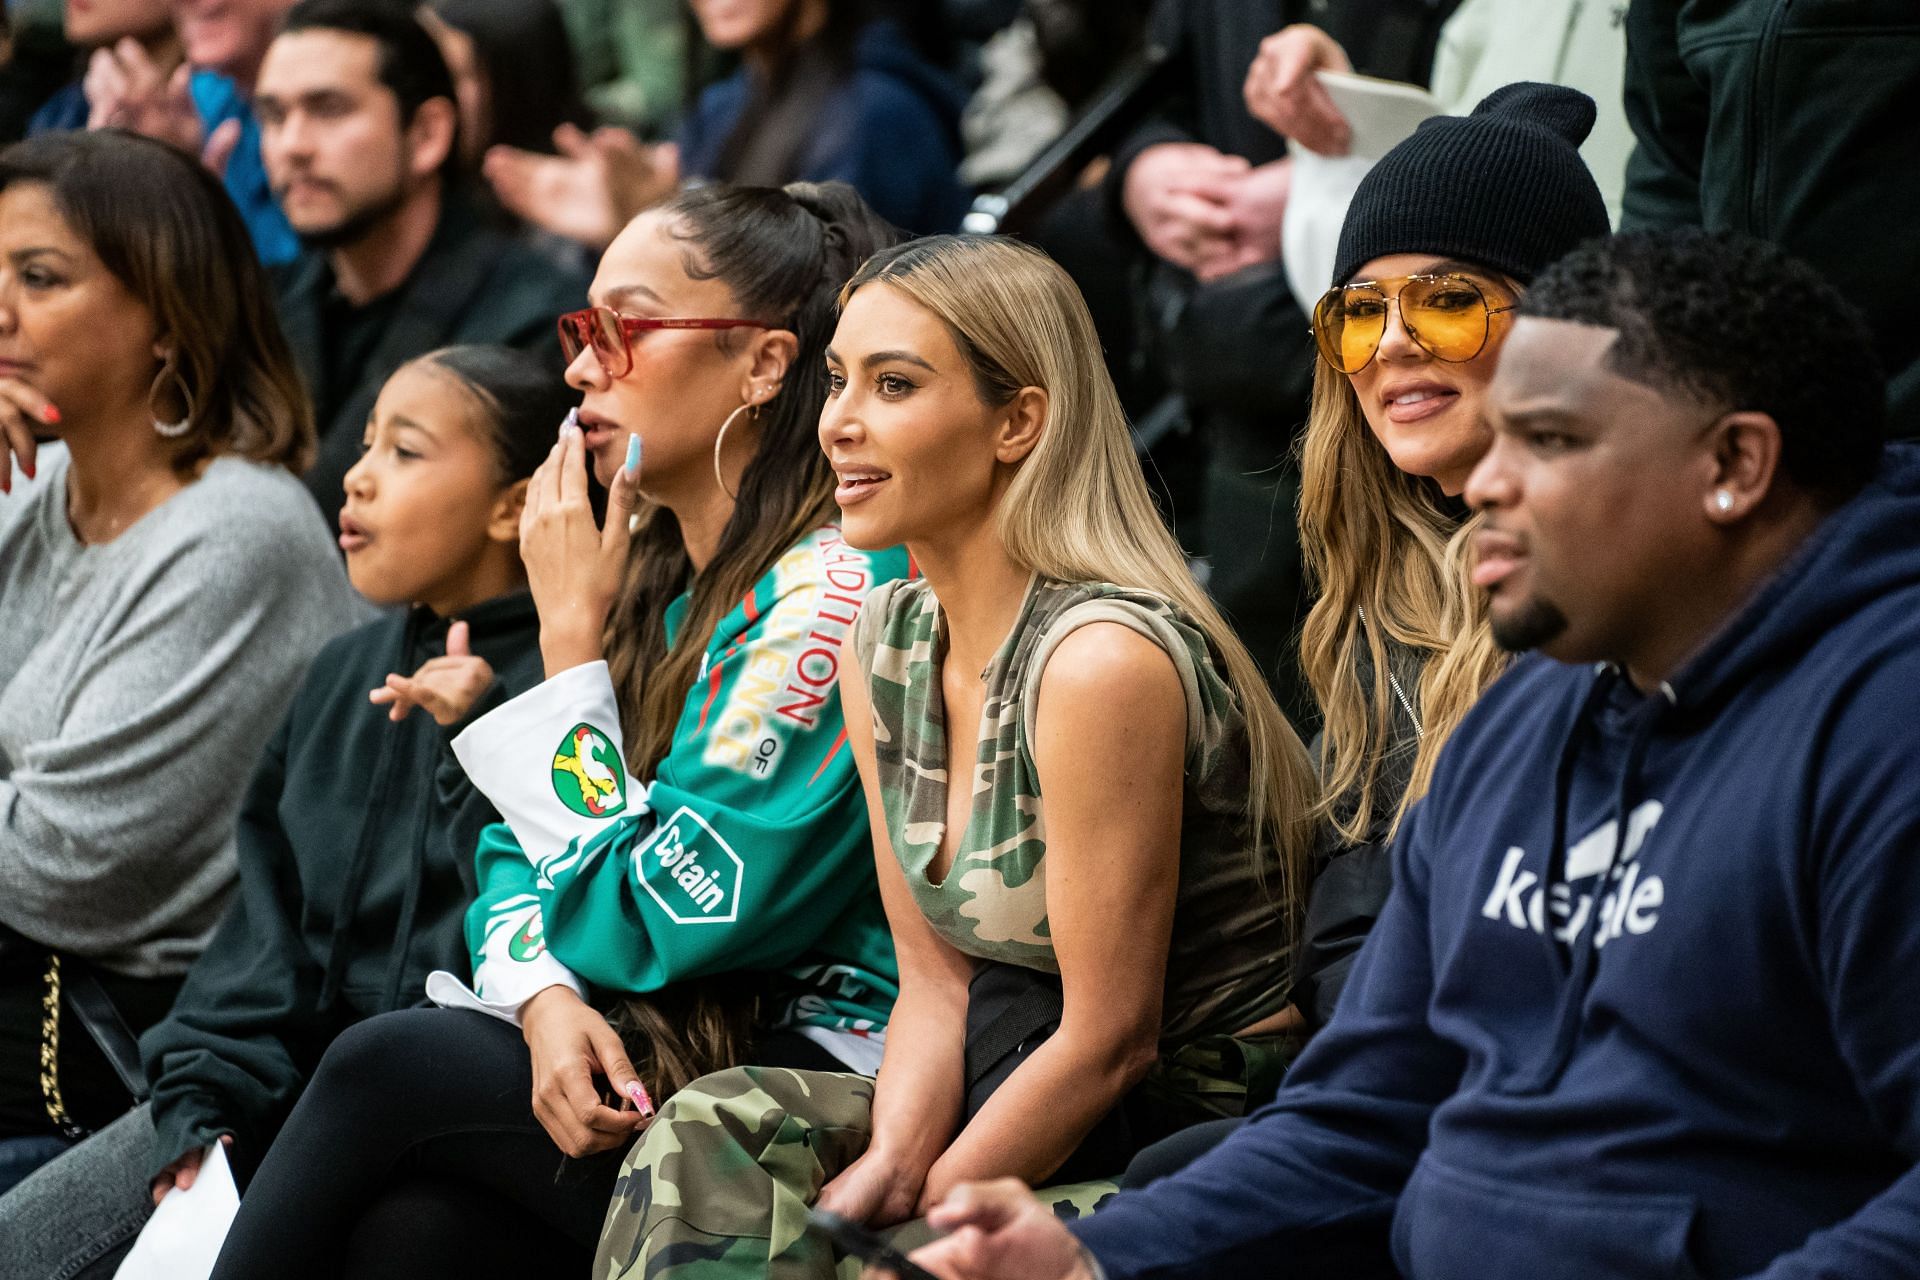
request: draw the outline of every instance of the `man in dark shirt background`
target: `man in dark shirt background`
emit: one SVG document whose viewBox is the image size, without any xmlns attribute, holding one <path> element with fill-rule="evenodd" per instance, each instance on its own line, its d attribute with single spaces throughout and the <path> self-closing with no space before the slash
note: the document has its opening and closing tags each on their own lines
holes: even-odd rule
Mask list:
<svg viewBox="0 0 1920 1280">
<path fill-rule="evenodd" d="M 457 113 L 451 76 L 431 35 L 403 10 L 371 0 L 305 0 L 293 10 L 262 65 L 255 102 L 273 189 L 307 251 L 280 273 L 282 321 L 315 403 L 320 439 L 318 459 L 305 479 L 331 524 L 337 523 L 344 475 L 358 457 L 364 425 L 385 379 L 405 361 L 444 345 L 485 341 L 553 353 L 555 377 L 561 377 L 556 316 L 584 304 L 587 280 L 499 229 L 457 182 Z"/>
</svg>

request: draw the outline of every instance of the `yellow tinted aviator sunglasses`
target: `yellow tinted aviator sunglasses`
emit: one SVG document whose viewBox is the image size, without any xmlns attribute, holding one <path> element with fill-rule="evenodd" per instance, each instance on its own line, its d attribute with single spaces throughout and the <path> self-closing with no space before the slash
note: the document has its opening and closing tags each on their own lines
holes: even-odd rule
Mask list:
<svg viewBox="0 0 1920 1280">
<path fill-rule="evenodd" d="M 1349 375 L 1360 372 L 1374 359 L 1385 336 L 1389 308 L 1397 303 L 1406 332 L 1415 343 L 1439 360 L 1452 363 L 1469 361 L 1484 350 L 1491 330 L 1492 316 L 1514 309 L 1514 304 L 1493 305 L 1483 287 L 1465 275 L 1449 274 L 1420 274 L 1382 280 L 1358 282 L 1330 289 L 1315 306 L 1311 327 L 1320 354 L 1332 368 Z"/>
</svg>

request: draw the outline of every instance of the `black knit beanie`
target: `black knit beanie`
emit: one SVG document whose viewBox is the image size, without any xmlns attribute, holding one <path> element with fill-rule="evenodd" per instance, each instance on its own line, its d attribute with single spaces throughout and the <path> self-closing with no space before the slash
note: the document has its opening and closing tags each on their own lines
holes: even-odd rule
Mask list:
<svg viewBox="0 0 1920 1280">
<path fill-rule="evenodd" d="M 1439 116 L 1422 123 L 1415 133 L 1390 150 L 1363 179 L 1347 212 L 1339 242 L 1333 284 L 1346 283 L 1361 266 L 1378 257 L 1406 253 L 1432 254 L 1488 266 L 1524 283 L 1581 242 L 1611 232 L 1604 199 L 1577 149 L 1597 119 L 1594 101 L 1576 89 L 1522 81 L 1489 94 L 1467 117 Z"/>
</svg>

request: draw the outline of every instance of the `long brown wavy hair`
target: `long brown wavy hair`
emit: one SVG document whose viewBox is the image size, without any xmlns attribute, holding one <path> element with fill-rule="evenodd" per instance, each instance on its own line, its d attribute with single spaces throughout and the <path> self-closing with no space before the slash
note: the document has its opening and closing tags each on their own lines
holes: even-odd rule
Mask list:
<svg viewBox="0 0 1920 1280">
<path fill-rule="evenodd" d="M 630 770 L 646 779 L 664 758 L 713 629 L 801 536 L 836 519 L 832 472 L 817 440 L 817 423 L 826 392 L 824 350 L 834 328 L 838 289 L 867 256 L 899 240 L 899 233 L 872 212 L 849 185 L 795 183 L 783 188 L 710 186 L 686 191 L 661 207 L 697 260 L 702 278 L 718 279 L 731 290 L 744 315 L 783 318 L 799 345 L 778 392 L 760 408 L 760 444 L 740 482 L 736 504 L 707 570 L 694 576 L 673 512 L 657 506 L 642 510 L 621 598 L 610 616 L 605 648 L 619 700 Z M 675 645 L 668 647 L 665 626 L 666 605 L 691 587 L 691 600 Z M 714 340 L 733 340 L 725 330 Z"/>
<path fill-rule="evenodd" d="M 1306 567 L 1319 592 L 1302 631 L 1302 664 L 1324 718 L 1319 811 L 1349 841 L 1365 840 L 1380 807 L 1379 773 L 1391 745 L 1392 716 L 1388 638 L 1425 656 L 1415 698 L 1421 735 L 1410 784 L 1394 806 L 1392 830 L 1430 784 L 1434 762 L 1449 735 L 1506 662 L 1491 636 L 1483 595 L 1470 584 L 1469 544 L 1478 516 L 1461 523 L 1433 480 L 1400 472 L 1371 431 L 1349 378 L 1319 360 L 1302 451 L 1301 538 Z M 1370 689 L 1361 674 L 1364 666 L 1373 672 Z"/>
<path fill-rule="evenodd" d="M 729 288 L 743 314 L 780 319 L 797 338 L 797 350 L 777 393 L 761 406 L 759 444 L 741 479 L 736 502 L 711 563 L 695 575 L 674 513 L 658 505 L 642 509 L 624 583 L 608 623 L 604 646 L 617 698 L 630 771 L 636 778 L 651 778 L 666 755 L 714 629 L 802 536 L 836 519 L 832 472 L 817 441 L 817 423 L 826 392 L 825 349 L 834 329 L 838 288 L 868 256 L 901 238 L 845 183 L 794 183 L 783 188 L 711 186 L 684 191 L 660 207 L 694 259 L 699 277 L 719 280 Z M 740 1062 L 761 1019 L 764 975 L 722 974 L 619 1000 L 608 1015 L 643 1078 L 662 1099 L 700 1075 Z M 690 590 L 690 602 L 672 646 L 666 641 L 666 606 Z M 735 340 L 723 330 L 714 341 Z"/>
</svg>

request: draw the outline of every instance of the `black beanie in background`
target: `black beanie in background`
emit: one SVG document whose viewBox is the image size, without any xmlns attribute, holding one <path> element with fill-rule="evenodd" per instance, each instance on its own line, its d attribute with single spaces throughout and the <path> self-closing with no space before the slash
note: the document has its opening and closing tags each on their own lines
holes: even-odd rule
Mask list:
<svg viewBox="0 0 1920 1280">
<path fill-rule="evenodd" d="M 1435 116 L 1387 153 L 1363 179 L 1347 212 L 1338 247 L 1333 285 L 1345 284 L 1361 266 L 1378 257 L 1406 253 L 1430 254 L 1485 265 L 1523 283 L 1585 240 L 1607 235 L 1611 230 L 1603 197 L 1578 151 L 1597 118 L 1594 100 L 1575 89 L 1522 81 L 1495 90 L 1466 117 Z"/>
</svg>

